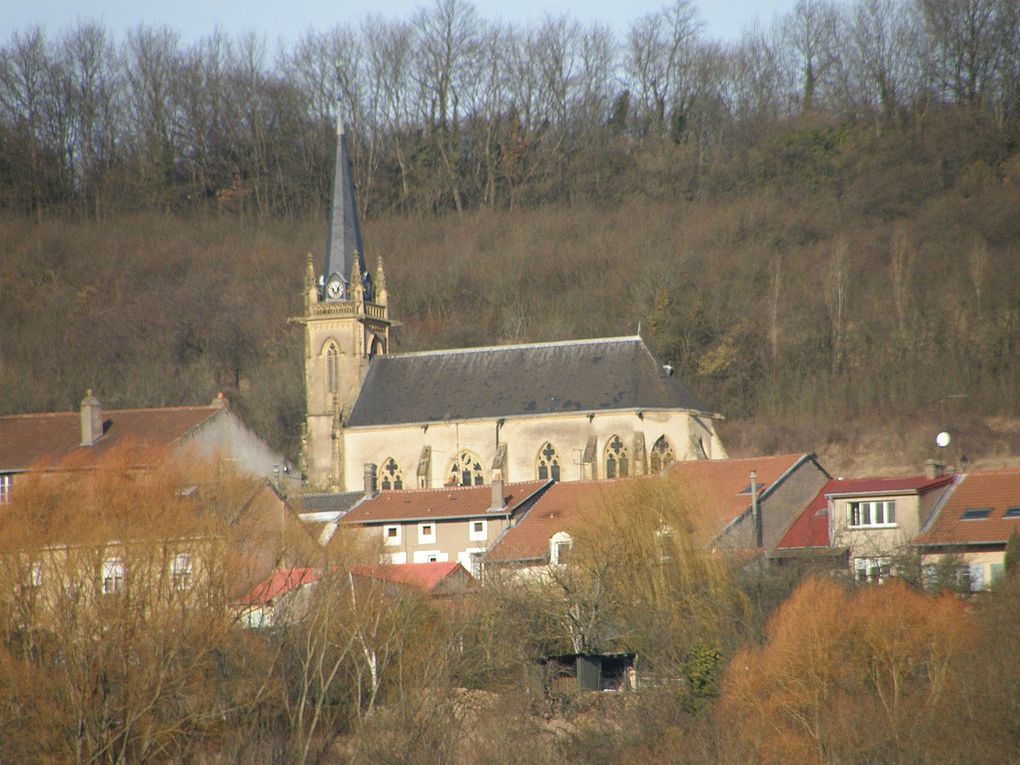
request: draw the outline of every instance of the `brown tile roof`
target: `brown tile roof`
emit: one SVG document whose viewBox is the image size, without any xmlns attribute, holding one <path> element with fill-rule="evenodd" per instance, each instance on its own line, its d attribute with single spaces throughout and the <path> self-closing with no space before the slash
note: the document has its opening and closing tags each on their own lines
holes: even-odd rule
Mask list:
<svg viewBox="0 0 1020 765">
<path fill-rule="evenodd" d="M 769 493 L 777 487 L 783 477 L 801 462 L 810 459 L 810 455 L 800 454 L 719 460 L 677 462 L 670 467 L 668 474 L 688 490 L 692 499 L 699 500 L 705 514 L 703 520 L 705 530 L 712 534 L 718 534 L 750 507 L 750 471 L 755 469 L 761 501 L 765 501 Z"/>
<path fill-rule="evenodd" d="M 155 455 L 176 443 L 192 431 L 225 410 L 219 406 L 111 410 L 102 412 L 104 433 L 93 446 L 81 446 L 81 421 L 79 412 L 12 415 L 0 417 L 0 472 L 61 468 L 71 469 L 92 467 L 114 449 L 129 449 L 131 462 L 146 464 Z"/>
<path fill-rule="evenodd" d="M 750 493 L 741 493 L 750 487 L 749 473 L 753 468 L 757 473 L 760 495 L 764 500 L 787 473 L 803 461 L 809 459 L 809 455 L 797 454 L 754 458 L 702 461 L 678 462 L 669 468 L 668 475 L 677 482 L 697 505 L 701 514 L 697 521 L 699 528 L 709 538 L 718 534 L 750 506 Z M 549 539 L 558 531 L 566 531 L 579 520 L 581 506 L 598 501 L 605 493 L 625 485 L 627 481 L 603 481 L 560 482 L 547 490 L 516 526 L 507 531 L 487 553 L 486 559 L 496 561 L 529 560 L 541 559 L 548 555 Z"/>
<path fill-rule="evenodd" d="M 493 561 L 534 560 L 546 558 L 549 551 L 549 539 L 559 531 L 569 531 L 579 520 L 582 506 L 595 501 L 605 493 L 616 489 L 622 482 L 618 481 L 580 481 L 554 484 L 538 500 L 516 526 L 509 529 L 486 554 L 486 559 Z"/>
<path fill-rule="evenodd" d="M 1020 532 L 1020 470 L 1005 470 L 1003 471 L 971 472 L 960 476 L 941 508 L 936 511 L 915 540 L 915 544 L 925 546 L 981 544 L 998 544 L 1007 542 L 1014 529 Z M 985 509 L 989 511 L 986 517 L 964 518 L 965 512 Z M 1006 512 L 1014 508 L 1016 513 L 1007 517 Z"/>
<path fill-rule="evenodd" d="M 389 521 L 407 521 L 417 519 L 455 518 L 493 515 L 496 511 L 489 512 L 491 501 L 491 486 L 486 485 L 467 487 L 449 487 L 441 489 L 426 489 L 399 491 L 382 491 L 374 497 L 361 503 L 343 517 L 342 523 L 377 523 Z M 548 484 L 542 480 L 523 483 L 506 485 L 504 513 L 513 512 L 517 505 Z"/>
</svg>

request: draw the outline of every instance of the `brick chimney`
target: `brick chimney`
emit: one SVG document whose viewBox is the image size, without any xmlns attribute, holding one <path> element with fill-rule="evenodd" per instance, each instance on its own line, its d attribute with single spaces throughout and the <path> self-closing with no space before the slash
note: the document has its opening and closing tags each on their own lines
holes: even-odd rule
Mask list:
<svg viewBox="0 0 1020 765">
<path fill-rule="evenodd" d="M 364 495 L 367 500 L 376 494 L 377 478 L 377 466 L 373 463 L 365 463 L 363 475 L 364 477 Z"/>
<path fill-rule="evenodd" d="M 92 389 L 88 389 L 85 397 L 80 404 L 81 446 L 93 446 L 103 434 L 103 419 L 100 401 L 93 394 Z"/>
<path fill-rule="evenodd" d="M 505 488 L 501 469 L 496 469 L 492 471 L 491 488 L 491 496 L 490 511 L 497 511 L 502 510 L 505 506 Z"/>
<path fill-rule="evenodd" d="M 945 474 L 945 464 L 939 460 L 933 459 L 929 459 L 925 461 L 924 470 L 924 474 L 926 478 L 931 479 L 939 478 Z"/>
</svg>

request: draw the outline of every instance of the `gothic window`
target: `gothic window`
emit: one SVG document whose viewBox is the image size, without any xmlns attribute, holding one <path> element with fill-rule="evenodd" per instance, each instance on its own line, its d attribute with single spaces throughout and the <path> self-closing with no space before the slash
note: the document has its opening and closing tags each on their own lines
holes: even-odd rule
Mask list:
<svg viewBox="0 0 1020 765">
<path fill-rule="evenodd" d="M 550 442 L 546 442 L 540 450 L 537 462 L 537 475 L 540 480 L 546 480 L 551 479 L 556 481 L 560 481 L 560 461 L 557 452 Z"/>
<path fill-rule="evenodd" d="M 460 452 L 452 462 L 448 472 L 447 485 L 457 485 L 461 486 L 482 485 L 484 478 L 480 459 L 468 449 Z"/>
<path fill-rule="evenodd" d="M 665 435 L 661 435 L 653 445 L 650 456 L 650 467 L 651 473 L 656 474 L 668 468 L 676 459 L 671 445 Z"/>
<path fill-rule="evenodd" d="M 629 473 L 629 464 L 627 447 L 619 437 L 614 435 L 608 442 L 605 453 L 606 478 L 628 477 Z"/>
<path fill-rule="evenodd" d="M 326 352 L 326 380 L 328 393 L 335 394 L 339 392 L 339 353 L 336 345 L 331 342 L 327 347 Z"/>
<path fill-rule="evenodd" d="M 402 490 L 404 486 L 402 472 L 398 465 L 393 458 L 388 458 L 383 464 L 381 474 L 381 481 L 380 485 L 382 490 Z"/>
</svg>

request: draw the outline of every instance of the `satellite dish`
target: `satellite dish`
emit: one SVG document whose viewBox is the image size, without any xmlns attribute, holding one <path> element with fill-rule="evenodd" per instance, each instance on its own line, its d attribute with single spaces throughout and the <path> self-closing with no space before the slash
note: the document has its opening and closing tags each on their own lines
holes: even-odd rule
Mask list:
<svg viewBox="0 0 1020 765">
<path fill-rule="evenodd" d="M 935 441 L 938 446 L 943 448 L 948 446 L 951 441 L 951 437 L 949 433 L 945 431 L 941 431 L 936 437 Z"/>
</svg>

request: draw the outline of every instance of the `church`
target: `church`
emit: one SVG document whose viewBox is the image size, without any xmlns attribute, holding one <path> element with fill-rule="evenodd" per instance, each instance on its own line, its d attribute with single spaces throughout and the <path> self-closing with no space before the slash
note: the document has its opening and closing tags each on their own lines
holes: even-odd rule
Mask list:
<svg viewBox="0 0 1020 765">
<path fill-rule="evenodd" d="M 302 469 L 310 489 L 343 492 L 359 491 L 367 482 L 382 490 L 478 485 L 500 481 L 604 479 L 656 473 L 674 461 L 727 457 L 714 425 L 722 416 L 709 410 L 673 373 L 671 366 L 657 363 L 639 336 L 631 336 L 404 353 L 391 353 L 393 325 L 382 259 L 378 258 L 374 278 L 366 266 L 343 122 L 338 121 L 334 175 L 324 267 L 317 276 L 310 256 L 306 266 L 303 315 L 291 320 L 303 326 L 306 415 L 302 444 Z"/>
</svg>

